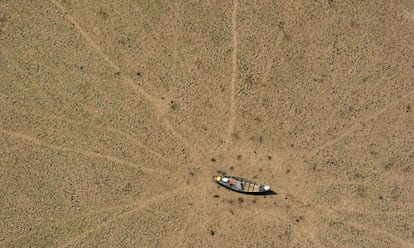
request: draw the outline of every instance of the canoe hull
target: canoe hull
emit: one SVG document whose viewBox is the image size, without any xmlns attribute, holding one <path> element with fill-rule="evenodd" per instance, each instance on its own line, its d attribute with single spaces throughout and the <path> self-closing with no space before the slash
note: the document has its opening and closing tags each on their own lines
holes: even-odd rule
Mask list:
<svg viewBox="0 0 414 248">
<path fill-rule="evenodd" d="M 251 180 L 239 177 L 231 176 L 217 176 L 216 179 L 216 183 L 226 188 L 240 193 L 257 195 L 268 194 L 270 191 L 270 187 L 262 184 L 257 183 Z"/>
</svg>

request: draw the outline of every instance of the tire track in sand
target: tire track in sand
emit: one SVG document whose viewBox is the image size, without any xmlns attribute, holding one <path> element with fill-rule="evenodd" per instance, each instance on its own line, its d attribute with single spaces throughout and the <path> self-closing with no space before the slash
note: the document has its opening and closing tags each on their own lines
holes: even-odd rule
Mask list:
<svg viewBox="0 0 414 248">
<path fill-rule="evenodd" d="M 237 64 L 238 41 L 237 22 L 238 0 L 233 0 L 232 24 L 232 35 L 233 33 L 232 42 L 233 49 L 232 58 L 232 73 L 230 87 L 230 116 L 228 125 L 226 141 L 227 140 L 229 144 L 234 130 L 236 122 L 236 106 L 235 97 L 236 83 L 238 71 Z"/>
<path fill-rule="evenodd" d="M 394 107 L 398 102 L 411 96 L 414 92 L 414 90 L 411 90 L 406 94 L 402 96 L 396 100 L 389 103 L 377 111 L 365 117 L 355 121 L 350 127 L 344 130 L 343 130 L 342 134 L 323 144 L 305 155 L 305 159 L 309 159 L 316 155 L 323 150 L 324 150 L 329 147 L 334 145 L 342 140 L 350 134 L 355 131 L 359 128 L 363 126 L 363 124 L 368 122 L 377 118 L 381 115 L 383 114 L 392 107 Z"/>
<path fill-rule="evenodd" d="M 188 140 L 184 138 L 181 134 L 177 132 L 165 117 L 165 113 L 168 111 L 168 106 L 162 103 L 161 100 L 152 95 L 147 92 L 141 87 L 135 84 L 132 79 L 125 75 L 121 73 L 121 79 L 129 85 L 137 94 L 142 96 L 150 102 L 155 108 L 155 110 L 159 113 L 157 116 L 161 123 L 163 123 L 167 130 L 171 133 L 183 143 L 186 147 L 190 149 L 194 149 L 194 145 L 193 147 Z M 73 24 L 76 29 L 100 56 L 102 57 L 104 61 L 108 63 L 117 73 L 120 72 L 120 68 L 108 55 L 104 53 L 103 49 L 97 44 L 94 41 L 91 37 L 79 24 L 68 12 L 64 7 L 55 0 L 50 0 L 65 16 L 68 21 Z"/>
<path fill-rule="evenodd" d="M 112 224 L 114 222 L 118 220 L 126 217 L 133 213 L 141 210 L 146 208 L 150 206 L 158 201 L 162 202 L 170 197 L 175 196 L 176 194 L 185 192 L 194 189 L 190 186 L 184 186 L 177 189 L 174 193 L 168 192 L 153 197 L 142 202 L 140 199 L 139 202 L 134 202 L 130 204 L 120 206 L 119 208 L 123 208 L 120 212 L 108 220 L 95 225 L 79 234 L 71 238 L 58 246 L 59 247 L 73 247 L 76 243 L 81 241 L 93 233 Z M 129 208 L 132 209 L 125 210 Z"/>
<path fill-rule="evenodd" d="M 70 152 L 84 155 L 89 157 L 96 158 L 104 159 L 118 164 L 124 165 L 135 168 L 147 173 L 151 173 L 165 175 L 170 175 L 172 171 L 164 170 L 156 169 L 152 169 L 144 167 L 132 162 L 123 159 L 115 156 L 103 154 L 96 152 L 89 151 L 66 147 L 55 145 L 48 144 L 34 137 L 24 134 L 8 130 L 0 129 L 0 133 L 1 133 L 17 138 L 25 140 L 37 145 L 49 148 L 53 150 L 65 152 Z"/>
</svg>

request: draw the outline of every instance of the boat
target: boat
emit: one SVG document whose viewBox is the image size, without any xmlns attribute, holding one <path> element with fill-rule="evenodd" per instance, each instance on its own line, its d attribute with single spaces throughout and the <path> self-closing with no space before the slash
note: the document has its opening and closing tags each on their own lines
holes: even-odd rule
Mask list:
<svg viewBox="0 0 414 248">
<path fill-rule="evenodd" d="M 220 184 L 222 186 L 227 188 L 241 193 L 252 194 L 266 194 L 272 192 L 270 186 L 257 183 L 251 180 L 233 176 L 220 176 L 220 175 L 215 177 L 216 183 Z"/>
</svg>

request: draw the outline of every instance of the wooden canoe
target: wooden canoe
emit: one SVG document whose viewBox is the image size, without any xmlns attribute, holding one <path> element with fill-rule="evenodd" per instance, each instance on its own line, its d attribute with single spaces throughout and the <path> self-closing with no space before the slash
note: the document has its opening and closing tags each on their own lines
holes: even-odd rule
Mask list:
<svg viewBox="0 0 414 248">
<path fill-rule="evenodd" d="M 270 192 L 271 192 L 271 187 L 269 186 L 257 183 L 251 180 L 233 176 L 216 176 L 215 178 L 216 182 L 222 186 L 227 188 L 241 193 L 252 194 L 266 194 Z"/>
</svg>

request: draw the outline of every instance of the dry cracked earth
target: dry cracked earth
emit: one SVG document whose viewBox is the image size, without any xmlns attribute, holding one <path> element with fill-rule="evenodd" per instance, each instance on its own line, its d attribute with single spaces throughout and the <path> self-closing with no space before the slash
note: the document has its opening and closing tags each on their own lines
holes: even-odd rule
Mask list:
<svg viewBox="0 0 414 248">
<path fill-rule="evenodd" d="M 350 1 L 325 0 L 307 1 L 108 1 L 75 0 L 21 1 L 2 0 L 0 8 L 0 247 L 222 247 L 228 245 L 235 247 L 414 247 L 414 113 L 414 1 Z M 221 173 L 249 178 L 272 186 L 278 195 L 250 196 L 228 191 L 214 183 L 212 176 Z"/>
</svg>

